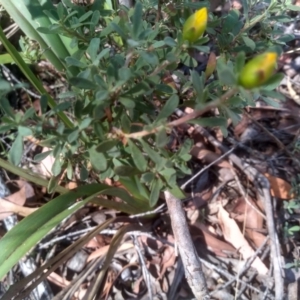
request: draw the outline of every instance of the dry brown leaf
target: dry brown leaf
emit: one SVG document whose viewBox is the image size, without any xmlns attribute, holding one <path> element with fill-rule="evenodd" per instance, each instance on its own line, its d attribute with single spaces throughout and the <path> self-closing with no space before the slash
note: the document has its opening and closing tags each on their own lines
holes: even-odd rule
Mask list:
<svg viewBox="0 0 300 300">
<path fill-rule="evenodd" d="M 252 249 L 240 230 L 239 227 L 233 219 L 229 217 L 229 213 L 220 205 L 219 208 L 218 217 L 222 230 L 225 240 L 232 244 L 239 252 L 242 256 L 244 260 L 251 258 L 254 254 L 254 250 Z M 251 266 L 256 269 L 259 274 L 266 275 L 268 271 L 267 267 L 262 262 L 259 257 L 256 257 Z"/>
<path fill-rule="evenodd" d="M 70 281 L 67 280 L 63 277 L 54 272 L 50 274 L 47 278 L 49 281 L 60 287 L 64 288 L 70 285 Z"/>
<path fill-rule="evenodd" d="M 191 228 L 191 232 L 193 237 L 195 246 L 199 254 L 201 252 L 200 248 L 203 248 L 203 244 L 206 244 L 207 249 L 211 251 L 216 255 L 222 257 L 228 257 L 228 254 L 234 255 L 236 253 L 236 249 L 229 244 L 219 239 L 207 229 L 205 225 L 198 222 L 196 222 Z M 203 236 L 200 236 L 199 233 L 195 232 L 195 230 L 199 231 L 200 229 Z"/>
<path fill-rule="evenodd" d="M 254 229 L 259 229 L 263 228 L 263 219 L 262 215 L 258 213 L 259 209 L 256 210 L 252 207 L 257 207 L 255 202 L 249 197 L 247 198 L 248 202 L 252 204 L 250 205 L 248 204 L 243 197 L 241 197 L 236 200 L 236 203 L 232 210 L 232 213 L 229 215 L 237 221 L 244 223 L 245 221 L 245 225 L 247 228 Z"/>
<path fill-rule="evenodd" d="M 263 228 L 263 219 L 262 215 L 258 213 L 259 212 L 252 207 L 257 207 L 256 202 L 252 200 L 252 199 L 248 197 L 248 202 L 252 203 L 250 205 L 246 202 L 242 196 L 236 200 L 236 204 L 232 210 L 230 217 L 234 218 L 237 222 L 245 223 L 246 229 L 246 237 L 251 240 L 252 240 L 254 244 L 259 248 L 265 240 L 266 237 L 262 234 L 256 231 Z"/>
<path fill-rule="evenodd" d="M 254 244 L 258 249 L 265 241 L 266 237 L 264 234 L 263 234 L 252 229 L 246 228 L 246 234 L 247 238 L 249 238 Z"/>
<path fill-rule="evenodd" d="M 204 163 L 208 164 L 213 162 L 217 160 L 221 155 L 216 154 L 216 153 L 209 150 L 194 146 L 191 151 L 191 155 L 200 160 Z M 217 162 L 214 164 L 220 167 L 226 168 L 230 168 L 231 169 L 232 167 L 229 162 L 224 159 L 222 159 Z"/>
<path fill-rule="evenodd" d="M 161 263 L 161 267 L 159 277 L 159 279 L 162 279 L 167 269 L 168 268 L 174 266 L 176 259 L 175 251 L 174 247 L 169 246 L 167 245 L 163 253 Z"/>
<path fill-rule="evenodd" d="M 75 182 L 72 181 L 68 183 L 68 189 L 70 190 L 74 189 L 78 187 L 78 184 Z"/>
<path fill-rule="evenodd" d="M 31 186 L 26 182 L 21 180 L 18 180 L 9 182 L 11 185 L 11 183 L 16 184 L 18 189 L 20 189 L 8 196 L 3 199 L 0 198 L 0 219 L 2 220 L 7 217 L 14 213 L 18 214 L 22 216 L 26 216 L 30 214 L 36 210 L 37 209 L 23 207 L 26 201 L 27 195 L 30 199 L 32 196 L 33 190 Z M 16 188 L 16 186 L 15 185 L 12 187 Z"/>
<path fill-rule="evenodd" d="M 19 215 L 25 217 L 37 210 L 37 208 L 30 208 L 22 206 L 20 206 L 14 203 L 1 198 L 0 199 L 0 220 L 2 220 L 11 215 L 14 214 L 14 213 Z"/>
<path fill-rule="evenodd" d="M 290 194 L 292 188 L 290 184 L 281 178 L 275 177 L 267 173 L 264 173 L 265 177 L 269 180 L 270 184 L 270 187 L 271 195 L 274 197 L 282 199 L 292 199 L 293 194 Z"/>
<path fill-rule="evenodd" d="M 55 161 L 54 155 L 50 154 L 40 162 L 40 170 L 41 174 L 49 178 L 50 177 L 52 176 L 52 167 Z M 42 153 L 45 152 L 52 150 L 51 149 L 47 147 L 44 147 L 42 151 Z"/>
</svg>

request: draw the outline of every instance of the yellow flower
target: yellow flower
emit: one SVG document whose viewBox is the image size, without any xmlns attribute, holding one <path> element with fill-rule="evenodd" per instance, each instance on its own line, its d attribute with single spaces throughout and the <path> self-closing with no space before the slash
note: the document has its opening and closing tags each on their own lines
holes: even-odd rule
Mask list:
<svg viewBox="0 0 300 300">
<path fill-rule="evenodd" d="M 205 7 L 200 9 L 188 18 L 184 24 L 183 29 L 183 39 L 188 41 L 192 43 L 199 39 L 202 36 L 205 31 L 207 24 L 208 15 L 207 8 L 206 9 Z"/>
<path fill-rule="evenodd" d="M 257 56 L 248 62 L 242 70 L 239 76 L 239 84 L 245 88 L 250 89 L 263 85 L 273 74 L 275 70 L 276 66 L 277 57 L 277 53 L 273 52 L 267 52 Z"/>
</svg>

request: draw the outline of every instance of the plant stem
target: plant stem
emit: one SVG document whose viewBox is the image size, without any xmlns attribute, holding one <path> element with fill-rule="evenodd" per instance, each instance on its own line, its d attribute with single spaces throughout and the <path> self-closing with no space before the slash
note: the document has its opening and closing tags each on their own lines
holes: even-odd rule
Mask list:
<svg viewBox="0 0 300 300">
<path fill-rule="evenodd" d="M 202 109 L 197 110 L 178 119 L 168 123 L 169 124 L 159 126 L 149 131 L 144 130 L 142 131 L 129 134 L 124 134 L 125 137 L 128 138 L 138 139 L 144 136 L 146 136 L 157 132 L 164 128 L 172 128 L 180 125 L 196 118 L 216 107 L 223 103 L 235 94 L 238 90 L 238 88 L 233 88 L 229 90 L 219 98 L 208 103 L 207 106 Z"/>
</svg>

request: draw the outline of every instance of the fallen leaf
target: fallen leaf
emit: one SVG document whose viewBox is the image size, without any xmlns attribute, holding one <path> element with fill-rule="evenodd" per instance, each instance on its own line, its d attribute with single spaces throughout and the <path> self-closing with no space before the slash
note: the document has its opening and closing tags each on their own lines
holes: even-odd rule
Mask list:
<svg viewBox="0 0 300 300">
<path fill-rule="evenodd" d="M 265 177 L 269 180 L 270 186 L 271 195 L 274 197 L 282 199 L 292 199 L 293 197 L 293 195 L 291 193 L 292 186 L 289 183 L 282 179 L 277 177 L 275 177 L 267 173 L 264 173 Z"/>
<path fill-rule="evenodd" d="M 16 214 L 23 216 L 27 216 L 36 210 L 35 208 L 29 208 L 22 206 L 25 204 L 26 200 L 26 192 L 29 197 L 32 197 L 32 193 L 30 191 L 30 187 L 31 187 L 27 182 L 20 180 L 16 180 L 18 181 L 9 182 L 10 184 L 13 183 L 17 185 L 18 190 L 5 198 L 6 199 L 0 198 L 0 220 L 2 220 L 11 215 L 15 213 Z"/>
<path fill-rule="evenodd" d="M 236 203 L 231 212 L 230 217 L 234 218 L 235 220 L 245 224 L 246 228 L 255 229 L 262 229 L 263 227 L 263 216 L 258 212 L 259 210 L 256 205 L 255 201 L 253 201 L 249 196 L 248 199 L 248 203 L 242 196 L 235 201 Z M 249 201 L 251 205 L 248 204 Z"/>
<path fill-rule="evenodd" d="M 205 225 L 199 222 L 197 222 L 192 226 L 191 227 L 191 232 L 194 241 L 195 247 L 199 255 L 200 255 L 203 250 L 204 245 L 206 245 L 206 248 L 210 251 L 221 257 L 228 257 L 228 253 L 232 256 L 236 253 L 236 249 L 231 245 L 228 243 L 221 240 L 215 235 L 210 232 L 206 227 Z M 201 233 L 199 235 L 199 231 L 200 229 Z"/>
<path fill-rule="evenodd" d="M 54 155 L 50 154 L 40 162 L 40 170 L 41 174 L 45 176 L 46 177 L 50 178 L 52 175 L 52 167 L 55 161 Z M 52 150 L 51 149 L 47 147 L 44 147 L 42 151 L 42 153 L 45 152 Z"/>
<path fill-rule="evenodd" d="M 167 269 L 168 268 L 174 266 L 176 259 L 175 251 L 174 247 L 172 247 L 168 245 L 166 245 L 166 246 L 163 253 L 161 262 L 161 266 L 160 270 L 159 279 L 162 279 Z"/>
<path fill-rule="evenodd" d="M 196 158 L 207 164 L 212 163 L 218 159 L 219 159 L 221 155 L 217 154 L 216 153 L 209 150 L 194 146 L 191 150 L 191 155 Z M 222 160 L 218 160 L 215 164 L 216 165 L 219 167 L 227 168 L 231 169 L 232 167 L 230 163 L 224 159 L 220 159 Z"/>
<path fill-rule="evenodd" d="M 247 238 L 251 240 L 258 249 L 265 241 L 266 237 L 264 234 L 263 234 L 252 229 L 246 228 L 246 234 Z"/>
<path fill-rule="evenodd" d="M 232 244 L 239 252 L 244 260 L 251 258 L 255 253 L 253 249 L 252 249 L 240 230 L 240 229 L 236 222 L 230 217 L 228 212 L 220 205 L 218 213 L 218 217 L 220 224 L 225 240 Z M 259 274 L 266 275 L 268 271 L 267 267 L 264 264 L 259 257 L 256 257 L 251 266 L 256 269 Z"/>
<path fill-rule="evenodd" d="M 37 208 L 31 208 L 20 206 L 14 203 L 1 198 L 0 199 L 0 220 L 2 220 L 11 215 L 14 214 L 14 213 L 19 215 L 25 217 L 37 210 Z"/>
</svg>

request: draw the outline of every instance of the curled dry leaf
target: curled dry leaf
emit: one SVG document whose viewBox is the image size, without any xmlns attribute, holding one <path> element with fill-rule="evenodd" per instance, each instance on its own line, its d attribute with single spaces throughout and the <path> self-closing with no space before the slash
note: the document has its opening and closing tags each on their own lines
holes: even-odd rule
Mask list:
<svg viewBox="0 0 300 300">
<path fill-rule="evenodd" d="M 208 164 L 213 162 L 217 160 L 221 155 L 216 154 L 216 153 L 209 150 L 194 146 L 190 152 L 192 156 L 200 160 L 204 163 L 206 163 Z M 214 164 L 220 167 L 226 168 L 230 168 L 231 169 L 232 167 L 229 162 L 224 159 L 222 159 Z"/>
<path fill-rule="evenodd" d="M 239 226 L 236 223 L 233 219 L 229 217 L 229 213 L 220 205 L 219 208 L 218 217 L 222 230 L 225 240 L 232 244 L 239 252 L 242 256 L 244 260 L 251 258 L 254 254 L 254 250 L 252 249 L 240 230 Z M 268 271 L 267 267 L 262 262 L 259 257 L 256 257 L 251 266 L 256 269 L 260 275 L 266 275 Z"/>
<path fill-rule="evenodd" d="M 274 197 L 282 199 L 292 199 L 293 195 L 291 194 L 291 190 L 292 188 L 290 184 L 281 178 L 275 177 L 267 173 L 264 173 L 265 177 L 268 179 L 270 183 L 270 187 L 271 195 Z"/>
</svg>

